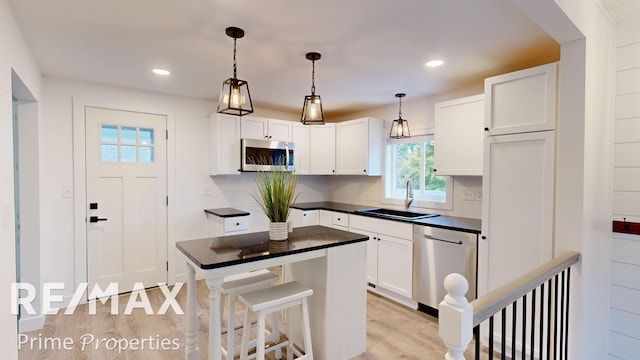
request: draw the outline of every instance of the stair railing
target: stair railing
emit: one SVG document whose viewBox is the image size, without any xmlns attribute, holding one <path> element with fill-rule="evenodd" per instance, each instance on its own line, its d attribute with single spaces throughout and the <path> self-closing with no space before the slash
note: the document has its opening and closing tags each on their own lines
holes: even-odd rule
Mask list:
<svg viewBox="0 0 640 360">
<path fill-rule="evenodd" d="M 567 359 L 568 345 L 570 274 L 571 266 L 580 261 L 580 253 L 569 251 L 538 267 L 526 274 L 494 290 L 469 303 L 465 295 L 468 290 L 468 281 L 460 274 L 449 274 L 445 279 L 445 287 L 447 294 L 439 306 L 439 334 L 448 348 L 445 360 L 465 360 L 465 353 L 475 353 L 475 359 L 479 360 L 482 353 L 489 359 Z M 475 338 L 475 346 L 471 350 L 469 345 Z"/>
</svg>

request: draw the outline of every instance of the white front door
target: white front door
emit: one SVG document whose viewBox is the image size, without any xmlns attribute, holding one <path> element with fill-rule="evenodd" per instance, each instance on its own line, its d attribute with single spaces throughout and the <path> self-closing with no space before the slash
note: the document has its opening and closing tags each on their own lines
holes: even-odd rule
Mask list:
<svg viewBox="0 0 640 360">
<path fill-rule="evenodd" d="M 90 107 L 85 107 L 86 135 L 87 242 L 87 262 L 89 289 L 96 285 L 105 290 L 110 283 L 118 283 L 118 293 L 131 291 L 135 282 L 142 282 L 147 288 L 167 281 L 167 222 L 166 149 L 166 116 Z"/>
</svg>

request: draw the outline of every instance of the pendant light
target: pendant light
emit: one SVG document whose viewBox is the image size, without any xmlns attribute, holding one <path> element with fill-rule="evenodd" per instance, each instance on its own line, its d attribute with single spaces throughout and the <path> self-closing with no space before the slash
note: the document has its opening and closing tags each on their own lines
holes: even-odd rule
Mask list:
<svg viewBox="0 0 640 360">
<path fill-rule="evenodd" d="M 402 98 L 407 95 L 403 93 L 398 93 L 394 95 L 399 99 L 399 116 L 397 120 L 393 120 L 390 133 L 390 138 L 400 139 L 401 138 L 410 138 L 410 134 L 408 125 L 408 121 L 406 119 L 402 119 L 402 113 L 401 109 L 402 105 Z"/>
<path fill-rule="evenodd" d="M 307 59 L 312 61 L 312 80 L 311 95 L 305 96 L 303 109 L 301 118 L 301 122 L 305 125 L 321 125 L 325 123 L 323 114 L 321 98 L 319 95 L 315 95 L 315 61 L 321 59 L 321 54 L 316 52 L 310 52 L 306 54 L 306 59 Z"/>
<path fill-rule="evenodd" d="M 228 79 L 223 82 L 219 100 L 217 112 L 232 115 L 242 116 L 253 112 L 253 108 L 247 81 L 237 79 L 236 46 L 236 39 L 244 37 L 244 32 L 242 29 L 235 27 L 228 27 L 226 30 L 226 34 L 234 39 L 233 60 L 233 77 Z"/>
</svg>

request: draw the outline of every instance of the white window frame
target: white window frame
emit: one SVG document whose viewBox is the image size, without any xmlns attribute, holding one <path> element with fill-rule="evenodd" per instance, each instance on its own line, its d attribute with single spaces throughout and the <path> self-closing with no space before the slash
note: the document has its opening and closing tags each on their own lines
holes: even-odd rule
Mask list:
<svg viewBox="0 0 640 360">
<path fill-rule="evenodd" d="M 394 177 L 395 167 L 395 157 L 393 145 L 398 144 L 427 141 L 433 140 L 433 134 L 421 136 L 415 136 L 405 139 L 388 139 L 385 148 L 384 172 L 383 172 L 381 189 L 382 193 L 382 204 L 404 206 L 406 193 L 403 197 L 387 197 L 387 190 L 395 185 Z M 441 192 L 432 192 L 428 191 L 423 195 L 418 191 L 414 191 L 414 200 L 410 207 L 443 210 L 453 210 L 453 180 L 451 176 L 446 176 L 446 193 L 444 197 L 440 195 Z M 421 174 L 421 184 L 424 184 L 424 168 Z"/>
</svg>

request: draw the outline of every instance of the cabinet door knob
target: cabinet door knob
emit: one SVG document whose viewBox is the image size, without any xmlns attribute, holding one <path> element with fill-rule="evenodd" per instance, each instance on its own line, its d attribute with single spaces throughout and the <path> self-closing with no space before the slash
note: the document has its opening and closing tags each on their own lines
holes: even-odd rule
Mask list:
<svg viewBox="0 0 640 360">
<path fill-rule="evenodd" d="M 481 239 L 486 240 L 486 236 L 483 235 L 482 237 L 481 235 Z"/>
<path fill-rule="evenodd" d="M 366 173 L 368 171 L 365 169 L 362 171 Z"/>
<path fill-rule="evenodd" d="M 489 129 L 490 128 L 486 127 L 485 126 L 484 131 L 489 131 Z"/>
<path fill-rule="evenodd" d="M 236 226 L 239 226 L 241 224 L 237 223 L 236 222 Z"/>
<path fill-rule="evenodd" d="M 433 172 L 437 172 L 437 168 L 436 170 L 434 167 Z"/>
</svg>

